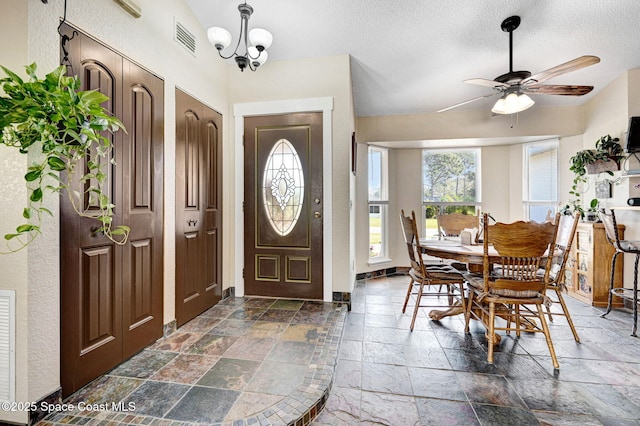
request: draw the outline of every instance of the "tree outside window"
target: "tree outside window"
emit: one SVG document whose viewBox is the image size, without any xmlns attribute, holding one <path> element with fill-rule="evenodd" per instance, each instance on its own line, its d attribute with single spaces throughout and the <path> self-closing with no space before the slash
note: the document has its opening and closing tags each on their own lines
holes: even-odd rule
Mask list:
<svg viewBox="0 0 640 426">
<path fill-rule="evenodd" d="M 466 214 L 476 214 L 476 210 L 480 203 L 479 191 L 480 185 L 479 161 L 480 155 L 479 149 L 454 149 L 448 150 L 434 149 L 423 150 L 422 170 L 423 174 L 423 199 L 425 226 L 425 236 L 433 236 L 437 234 L 437 228 L 435 218 L 439 211 L 445 213 L 460 212 Z"/>
</svg>

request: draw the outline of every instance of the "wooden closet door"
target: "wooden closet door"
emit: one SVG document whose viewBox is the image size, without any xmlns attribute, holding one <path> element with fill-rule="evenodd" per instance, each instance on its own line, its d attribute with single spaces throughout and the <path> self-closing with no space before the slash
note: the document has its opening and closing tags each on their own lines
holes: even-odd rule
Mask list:
<svg viewBox="0 0 640 426">
<path fill-rule="evenodd" d="M 176 317 L 178 325 L 182 325 L 215 304 L 221 297 L 221 183 L 221 164 L 222 116 L 213 110 L 179 89 L 176 89 Z"/>
<path fill-rule="evenodd" d="M 110 98 L 103 106 L 123 121 L 127 129 L 110 136 L 114 142 L 113 159 L 102 159 L 104 170 L 107 174 L 106 192 L 115 206 L 114 224 L 126 224 L 133 230 L 126 245 L 118 245 L 96 232 L 98 221 L 77 217 L 65 193 L 61 197 L 61 380 L 63 395 L 67 396 L 162 336 L 162 275 L 163 84 L 161 80 L 83 33 L 65 24 L 62 29 L 70 38 L 75 31 L 75 37 L 67 44 L 71 66 L 69 70 L 80 77 L 83 90 L 96 89 Z M 86 198 L 81 209 L 89 215 L 97 211 Z M 85 186 L 80 182 L 74 182 L 71 189 L 83 192 Z"/>
</svg>

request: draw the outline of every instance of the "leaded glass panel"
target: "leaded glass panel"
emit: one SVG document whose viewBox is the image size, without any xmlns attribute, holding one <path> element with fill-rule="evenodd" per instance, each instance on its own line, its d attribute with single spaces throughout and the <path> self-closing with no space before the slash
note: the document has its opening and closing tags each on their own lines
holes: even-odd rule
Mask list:
<svg viewBox="0 0 640 426">
<path fill-rule="evenodd" d="M 287 139 L 280 139 L 274 145 L 267 158 L 262 184 L 263 202 L 266 213 L 272 227 L 279 235 L 284 236 L 290 233 L 294 228 L 301 213 L 304 195 L 304 176 L 299 156 L 293 145 Z"/>
</svg>

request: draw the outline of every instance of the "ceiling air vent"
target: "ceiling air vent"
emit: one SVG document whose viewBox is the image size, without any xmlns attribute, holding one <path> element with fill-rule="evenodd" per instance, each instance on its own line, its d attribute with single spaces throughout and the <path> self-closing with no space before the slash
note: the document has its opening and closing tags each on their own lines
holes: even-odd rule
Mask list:
<svg viewBox="0 0 640 426">
<path fill-rule="evenodd" d="M 193 55 L 195 56 L 196 48 L 196 40 L 194 35 L 189 31 L 180 23 L 177 21 L 175 21 L 175 32 L 174 37 L 176 42 L 181 45 Z"/>
</svg>

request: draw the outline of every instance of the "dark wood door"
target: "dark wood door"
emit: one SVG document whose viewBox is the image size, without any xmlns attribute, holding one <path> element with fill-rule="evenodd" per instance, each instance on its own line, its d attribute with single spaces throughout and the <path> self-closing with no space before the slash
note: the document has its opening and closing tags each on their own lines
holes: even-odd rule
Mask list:
<svg viewBox="0 0 640 426">
<path fill-rule="evenodd" d="M 72 71 L 81 78 L 83 90 L 96 89 L 110 97 L 105 107 L 123 121 L 128 131 L 114 134 L 113 163 L 107 159 L 101 160 L 107 176 L 107 192 L 115 207 L 114 223 L 129 225 L 132 230 L 126 245 L 118 245 L 95 232 L 97 221 L 77 216 L 64 193 L 61 198 L 61 378 L 63 395 L 68 395 L 153 342 L 162 335 L 162 305 L 163 279 L 162 275 L 163 169 L 163 81 L 82 33 L 78 33 L 68 45 Z M 97 210 L 86 199 L 82 209 L 86 214 Z M 81 182 L 74 182 L 72 189 L 81 192 L 85 188 Z M 71 37 L 73 29 L 65 25 L 62 30 Z"/>
<path fill-rule="evenodd" d="M 244 191 L 245 209 L 244 227 L 245 231 L 245 294 L 250 295 L 312 299 L 323 299 L 323 287 L 322 234 L 323 229 L 322 152 L 322 113 L 296 113 L 292 114 L 245 118 L 245 187 Z"/>
<path fill-rule="evenodd" d="M 182 325 L 219 301 L 222 295 L 221 282 L 222 275 L 221 262 L 221 167 L 222 115 L 180 90 L 176 88 L 176 317 L 178 325 Z"/>
</svg>

